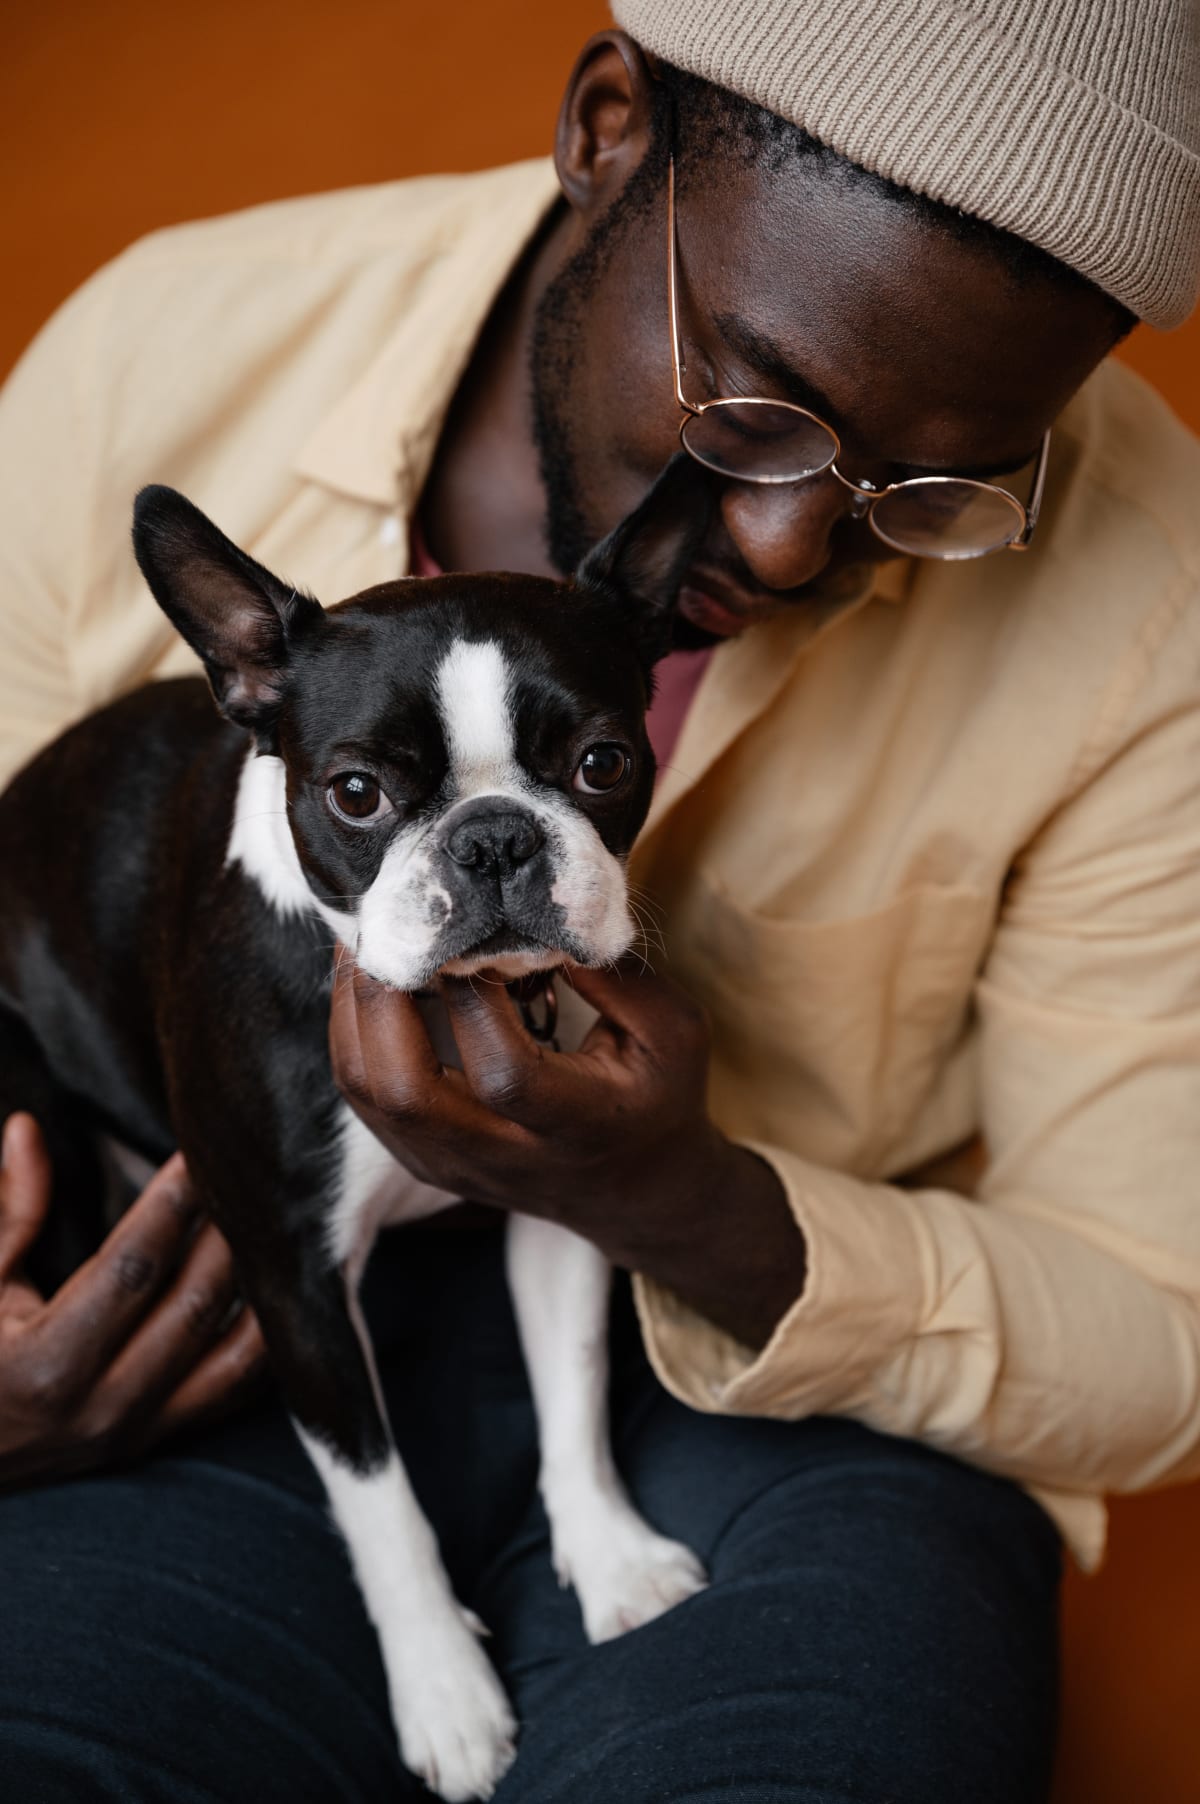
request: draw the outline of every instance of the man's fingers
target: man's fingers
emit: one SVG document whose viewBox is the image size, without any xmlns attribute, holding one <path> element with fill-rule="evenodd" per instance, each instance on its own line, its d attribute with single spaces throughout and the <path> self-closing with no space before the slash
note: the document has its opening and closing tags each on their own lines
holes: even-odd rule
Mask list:
<svg viewBox="0 0 1200 1804">
<path fill-rule="evenodd" d="M 539 1103 L 545 1103 L 546 1057 L 542 1045 L 531 1036 L 503 982 L 480 975 L 472 978 L 443 978 L 442 992 L 465 1075 L 473 1094 L 490 1109 L 519 1121 L 537 1113 Z"/>
<path fill-rule="evenodd" d="M 387 1069 L 401 1067 L 409 1081 L 421 1084 L 436 1082 L 444 1071 L 430 1040 L 417 1003 L 411 995 L 382 984 L 357 968 L 348 954 L 342 954 L 336 967 L 329 1038 L 336 1055 L 335 1067 L 344 1086 L 369 1096 Z"/>
<path fill-rule="evenodd" d="M 330 1051 L 335 1079 L 344 1096 L 361 1111 L 383 1105 L 391 1075 L 395 1073 L 398 1087 L 422 1090 L 437 1083 L 443 1073 L 414 1000 L 407 994 L 389 989 L 358 970 L 349 954 L 340 951 L 335 968 L 329 1032 Z"/>
<path fill-rule="evenodd" d="M 68 1366 L 78 1391 L 85 1391 L 108 1365 L 172 1279 L 199 1219 L 200 1207 L 181 1156 L 176 1154 L 160 1169 L 95 1254 L 70 1277 L 47 1306 L 39 1332 Z"/>
<path fill-rule="evenodd" d="M 528 1032 L 514 1002 L 501 983 L 443 978 L 444 997 L 466 1076 L 475 1095 L 492 1111 L 521 1131 L 543 1137 L 557 1133 L 565 1123 L 583 1122 L 595 1113 L 602 1093 L 610 1097 L 638 1082 L 639 1074 L 623 1055 L 621 1035 L 602 1019 L 595 1023 L 577 1052 L 551 1051 Z"/>
<path fill-rule="evenodd" d="M 227 1242 L 213 1223 L 204 1225 L 167 1290 L 114 1359 L 101 1387 L 113 1412 L 122 1417 L 141 1403 L 153 1409 L 190 1375 L 214 1344 L 227 1333 L 239 1290 L 232 1256 Z"/>
<path fill-rule="evenodd" d="M 266 1349 L 256 1315 L 245 1307 L 224 1335 L 178 1387 L 155 1416 L 146 1436 L 149 1445 L 186 1426 L 193 1426 L 225 1414 L 251 1400 L 265 1388 L 267 1376 Z"/>
<path fill-rule="evenodd" d="M 335 984 L 330 1040 L 335 1076 L 343 1092 L 376 1133 L 390 1125 L 401 1138 L 407 1125 L 423 1131 L 477 1133 L 485 1129 L 488 1116 L 472 1095 L 461 1072 L 444 1066 L 435 1051 L 414 998 L 380 983 L 360 971 L 347 974 L 344 961 Z"/>
<path fill-rule="evenodd" d="M 0 1145 L 0 1284 L 12 1276 L 36 1239 L 46 1219 L 50 1206 L 52 1187 L 51 1165 L 40 1128 L 32 1115 L 18 1111 L 6 1120 Z"/>
<path fill-rule="evenodd" d="M 646 969 L 640 962 L 629 956 L 616 965 L 596 968 L 573 965 L 565 966 L 562 974 L 576 992 L 608 1021 L 640 1045 L 661 1054 L 664 1049 L 694 1041 L 701 1049 L 707 1046 L 708 1031 L 706 1013 L 677 984 Z"/>
<path fill-rule="evenodd" d="M 333 982 L 329 1026 L 329 1046 L 335 1079 L 346 1095 L 358 1095 L 365 1087 L 366 1079 L 365 1062 L 358 1027 L 358 1014 L 354 988 L 356 967 L 350 954 L 339 945 L 335 950 Z"/>
</svg>

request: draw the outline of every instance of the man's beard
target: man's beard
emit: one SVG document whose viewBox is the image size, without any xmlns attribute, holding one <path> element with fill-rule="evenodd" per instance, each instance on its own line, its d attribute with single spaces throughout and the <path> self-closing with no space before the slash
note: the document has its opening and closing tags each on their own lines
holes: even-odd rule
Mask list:
<svg viewBox="0 0 1200 1804">
<path fill-rule="evenodd" d="M 564 577 L 570 576 L 602 534 L 589 521 L 573 427 L 580 414 L 572 399 L 575 375 L 585 347 L 588 309 L 597 293 L 600 272 L 612 254 L 616 237 L 628 221 L 619 203 L 600 219 L 583 246 L 547 285 L 536 310 L 530 348 L 530 367 L 533 431 L 545 497 L 544 540 L 549 560 Z M 672 624 L 672 646 L 678 649 L 696 649 L 717 644 L 718 639 L 675 614 Z"/>
<path fill-rule="evenodd" d="M 534 440 L 546 502 L 544 541 L 550 561 L 565 578 L 573 573 L 598 536 L 587 522 L 571 429 L 573 415 L 570 392 L 585 333 L 585 316 L 596 287 L 597 260 L 594 231 L 578 252 L 551 280 L 540 299 L 535 315 L 530 350 L 530 373 Z"/>
</svg>

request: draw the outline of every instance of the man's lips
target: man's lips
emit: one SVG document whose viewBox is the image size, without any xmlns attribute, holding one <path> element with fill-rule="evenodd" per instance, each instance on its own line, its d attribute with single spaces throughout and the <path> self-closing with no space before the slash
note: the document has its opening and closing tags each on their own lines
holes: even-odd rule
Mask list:
<svg viewBox="0 0 1200 1804">
<path fill-rule="evenodd" d="M 688 571 L 678 593 L 677 610 L 693 625 L 717 637 L 732 637 L 778 613 L 786 603 L 784 597 L 770 592 L 748 593 L 730 584 L 726 579 L 708 571 L 697 569 Z"/>
<path fill-rule="evenodd" d="M 678 612 L 693 625 L 716 637 L 730 638 L 789 609 L 807 606 L 818 618 L 845 605 L 861 593 L 872 565 L 883 560 L 871 559 L 843 564 L 829 564 L 811 581 L 787 591 L 745 589 L 720 572 L 695 565 L 687 571 L 677 597 Z"/>
</svg>

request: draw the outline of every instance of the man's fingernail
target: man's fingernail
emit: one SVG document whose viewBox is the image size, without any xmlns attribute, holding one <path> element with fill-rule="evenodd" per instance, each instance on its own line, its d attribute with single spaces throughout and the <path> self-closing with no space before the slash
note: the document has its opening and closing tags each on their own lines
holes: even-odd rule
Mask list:
<svg viewBox="0 0 1200 1804">
<path fill-rule="evenodd" d="M 19 1111 L 15 1111 L 7 1116 L 4 1122 L 2 1134 L 0 1134 L 0 1167 L 8 1164 L 11 1157 L 13 1142 L 17 1135 L 16 1123 Z"/>
<path fill-rule="evenodd" d="M 197 1192 L 187 1180 L 186 1174 L 168 1181 L 165 1192 L 166 1200 L 172 1211 L 182 1220 L 187 1221 L 199 1216 L 202 1212 L 200 1200 Z"/>
</svg>

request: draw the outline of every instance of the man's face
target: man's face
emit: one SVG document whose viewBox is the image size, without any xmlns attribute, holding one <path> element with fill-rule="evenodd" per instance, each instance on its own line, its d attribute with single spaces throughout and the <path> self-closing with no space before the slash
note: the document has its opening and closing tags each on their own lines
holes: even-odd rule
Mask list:
<svg viewBox="0 0 1200 1804">
<path fill-rule="evenodd" d="M 1016 283 L 989 249 L 958 240 L 858 182 L 798 162 L 767 169 L 718 150 L 704 172 L 681 170 L 677 215 L 685 394 L 696 403 L 717 395 L 761 395 L 798 402 L 824 418 L 841 436 L 843 474 L 878 486 L 910 476 L 941 473 L 997 478 L 1024 500 L 1041 435 L 1112 342 L 1112 313 L 1091 293 L 1065 293 L 1036 276 Z M 673 392 L 666 289 L 666 185 L 647 207 L 618 224 L 577 213 L 573 252 L 542 298 L 534 346 L 534 383 L 553 558 L 564 569 L 635 504 L 678 445 L 680 414 Z M 894 556 L 864 523 L 850 519 L 848 492 L 829 475 L 775 487 L 726 481 L 711 527 L 679 599 L 685 640 L 729 636 L 785 607 L 806 606 L 823 615 L 861 590 L 865 568 Z"/>
</svg>

